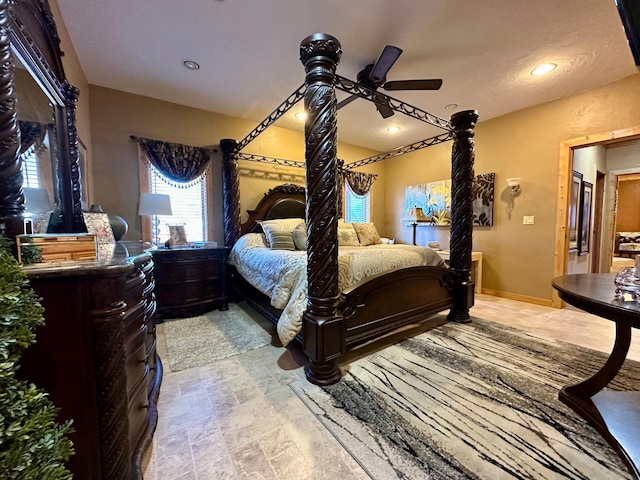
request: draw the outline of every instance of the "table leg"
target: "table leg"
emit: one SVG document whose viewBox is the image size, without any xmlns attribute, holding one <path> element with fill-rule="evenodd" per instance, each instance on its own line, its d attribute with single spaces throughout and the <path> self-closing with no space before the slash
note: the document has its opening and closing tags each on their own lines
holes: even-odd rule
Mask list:
<svg viewBox="0 0 640 480">
<path fill-rule="evenodd" d="M 590 398 L 608 385 L 616 375 L 623 364 L 629 349 L 631 341 L 631 326 L 625 322 L 620 321 L 616 323 L 616 337 L 612 352 L 605 364 L 598 372 L 591 377 L 577 384 L 563 388 L 563 391 L 570 395 L 585 399 Z"/>
</svg>

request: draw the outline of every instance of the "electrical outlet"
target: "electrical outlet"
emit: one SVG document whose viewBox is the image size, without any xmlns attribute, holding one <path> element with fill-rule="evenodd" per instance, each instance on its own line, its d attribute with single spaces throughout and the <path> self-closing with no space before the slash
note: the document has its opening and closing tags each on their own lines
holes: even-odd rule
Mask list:
<svg viewBox="0 0 640 480">
<path fill-rule="evenodd" d="M 534 216 L 523 216 L 523 224 L 528 225 L 533 225 L 534 223 Z"/>
</svg>

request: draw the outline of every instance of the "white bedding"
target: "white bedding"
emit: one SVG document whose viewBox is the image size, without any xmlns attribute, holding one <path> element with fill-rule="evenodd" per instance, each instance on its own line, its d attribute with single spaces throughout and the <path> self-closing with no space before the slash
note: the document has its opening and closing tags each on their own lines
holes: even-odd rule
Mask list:
<svg viewBox="0 0 640 480">
<path fill-rule="evenodd" d="M 272 250 L 266 246 L 264 235 L 257 233 L 251 233 L 243 236 L 236 242 L 230 253 L 229 261 L 250 284 L 269 297 L 271 305 L 283 311 L 277 326 L 278 334 L 283 345 L 287 345 L 301 329 L 302 317 L 307 305 L 307 252 L 303 250 Z M 339 247 L 338 265 L 339 287 L 341 291 L 369 277 L 386 271 L 404 267 L 423 265 L 436 266 L 444 266 L 444 262 L 436 252 L 426 247 L 396 244 L 378 244 L 365 247 Z"/>
</svg>

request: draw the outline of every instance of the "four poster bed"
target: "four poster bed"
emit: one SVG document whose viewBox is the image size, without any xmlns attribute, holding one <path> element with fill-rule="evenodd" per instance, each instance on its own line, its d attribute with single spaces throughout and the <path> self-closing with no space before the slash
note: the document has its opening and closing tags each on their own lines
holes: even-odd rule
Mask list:
<svg viewBox="0 0 640 480">
<path fill-rule="evenodd" d="M 300 48 L 300 57 L 306 72 L 306 82 L 241 142 L 227 139 L 220 141 L 223 152 L 223 194 L 225 222 L 225 244 L 233 248 L 230 256 L 232 289 L 278 326 L 278 332 L 284 343 L 294 337 L 301 341 L 309 361 L 305 369 L 307 379 L 314 384 L 326 385 L 340 381 L 341 373 L 336 361 L 350 349 L 388 334 L 404 326 L 424 320 L 436 313 L 449 309 L 448 320 L 470 322 L 469 312 L 474 300 L 474 286 L 471 280 L 472 206 L 471 201 L 474 155 L 473 130 L 478 116 L 474 110 L 455 113 L 448 121 L 334 74 L 342 52 L 339 42 L 328 34 L 315 34 L 303 39 Z M 339 245 L 339 168 L 349 170 L 453 139 L 452 162 L 450 268 L 444 267 L 439 257 L 424 247 L 375 244 L 370 246 L 347 249 Z M 394 110 L 443 129 L 444 134 L 380 155 L 341 166 L 337 158 L 336 105 L 335 88 L 375 102 L 385 101 Z M 247 145 L 302 98 L 308 115 L 305 126 L 305 163 L 240 153 Z M 243 224 L 240 219 L 238 159 L 304 167 L 306 171 L 306 188 L 289 184 L 271 190 L 249 214 L 249 220 Z M 274 226 L 288 223 L 278 219 L 298 219 L 288 224 L 288 233 L 302 225 L 307 241 L 300 249 L 288 247 L 276 257 L 273 238 L 265 238 Z M 345 257 L 361 258 L 358 249 L 369 257 L 391 257 L 399 259 L 394 265 L 361 268 L 372 274 L 365 278 L 347 266 Z M 264 287 L 256 277 L 260 270 L 268 272 L 282 271 L 291 283 Z M 282 325 L 282 317 L 290 317 L 288 310 L 298 311 L 300 331 Z M 292 297 L 304 295 L 304 307 L 290 308 L 289 303 L 277 300 L 285 292 Z M 241 261 L 253 257 L 254 266 L 244 267 Z M 275 261 L 275 267 L 267 267 L 267 261 Z"/>
</svg>

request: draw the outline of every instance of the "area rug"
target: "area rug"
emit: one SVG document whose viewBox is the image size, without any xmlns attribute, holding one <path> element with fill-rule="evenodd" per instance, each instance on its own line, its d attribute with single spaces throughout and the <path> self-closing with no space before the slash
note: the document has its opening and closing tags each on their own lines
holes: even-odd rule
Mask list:
<svg viewBox="0 0 640 480">
<path fill-rule="evenodd" d="M 292 384 L 293 390 L 375 480 L 462 479 L 552 479 L 611 480 L 631 478 L 620 460 L 604 440 L 576 414 L 558 400 L 559 389 L 588 377 L 603 365 L 607 355 L 560 342 L 543 340 L 518 330 L 475 318 L 471 325 L 446 324 L 354 362 L 341 382 L 333 386 L 320 388 L 303 381 Z M 640 388 L 640 364 L 627 361 L 610 389 Z"/>
<path fill-rule="evenodd" d="M 168 355 L 168 360 L 171 371 L 178 371 L 203 365 L 214 361 L 261 347 L 268 344 L 272 336 L 236 304 L 229 304 L 229 310 L 225 311 L 214 310 L 203 315 L 194 317 L 166 320 L 163 327 Z"/>
</svg>

